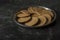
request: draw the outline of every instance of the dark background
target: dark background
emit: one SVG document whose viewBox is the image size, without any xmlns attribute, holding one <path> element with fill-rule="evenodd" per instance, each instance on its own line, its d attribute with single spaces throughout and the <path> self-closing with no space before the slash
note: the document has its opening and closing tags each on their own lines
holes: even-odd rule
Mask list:
<svg viewBox="0 0 60 40">
<path fill-rule="evenodd" d="M 60 40 L 60 0 L 0 0 L 0 40 Z M 40 28 L 36 29 L 32 28 L 25 28 L 18 25 L 13 21 L 13 17 L 16 12 L 22 8 L 30 6 L 39 6 L 40 5 L 41 6 L 45 6 L 50 8 L 54 10 L 55 10 L 55 11 L 57 15 L 56 21 L 50 25 L 44 28 Z"/>
</svg>

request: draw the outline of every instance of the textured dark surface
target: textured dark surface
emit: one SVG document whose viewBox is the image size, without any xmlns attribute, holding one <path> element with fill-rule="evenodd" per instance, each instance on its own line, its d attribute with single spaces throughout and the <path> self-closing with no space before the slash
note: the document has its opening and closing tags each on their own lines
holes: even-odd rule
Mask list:
<svg viewBox="0 0 60 40">
<path fill-rule="evenodd" d="M 60 7 L 59 3 L 60 5 L 60 0 L 0 0 L 0 40 L 60 40 L 59 36 L 60 38 Z M 16 12 L 22 8 L 30 6 L 39 6 L 39 5 L 48 7 L 55 10 L 57 15 L 56 21 L 51 25 L 48 26 L 44 28 L 35 29 L 31 28 L 24 28 L 16 24 L 13 20 L 13 16 Z"/>
</svg>

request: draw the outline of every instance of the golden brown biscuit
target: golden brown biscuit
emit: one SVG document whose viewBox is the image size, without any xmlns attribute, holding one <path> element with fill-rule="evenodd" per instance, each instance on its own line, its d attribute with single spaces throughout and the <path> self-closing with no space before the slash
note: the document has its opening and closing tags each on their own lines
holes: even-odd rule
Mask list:
<svg viewBox="0 0 60 40">
<path fill-rule="evenodd" d="M 31 21 L 30 21 L 24 24 L 28 26 L 33 26 L 34 25 L 38 22 L 38 18 L 36 17 L 32 17 Z"/>
<path fill-rule="evenodd" d="M 52 12 L 48 10 L 43 10 L 42 13 L 44 14 L 48 14 L 52 16 L 50 17 L 54 17 L 54 16 L 53 12 Z"/>
<path fill-rule="evenodd" d="M 25 17 L 30 15 L 28 11 L 27 10 L 23 10 L 17 13 L 17 17 Z"/>
<path fill-rule="evenodd" d="M 29 6 L 28 11 L 32 13 L 35 12 L 41 12 L 46 9 L 38 7 L 30 7 Z"/>
<path fill-rule="evenodd" d="M 30 11 L 30 14 L 35 14 L 40 15 L 38 11 L 39 11 L 37 7 L 29 7 L 28 10 L 29 13 Z"/>
<path fill-rule="evenodd" d="M 29 7 L 28 10 L 29 13 L 30 11 L 30 14 L 35 13 L 33 9 L 33 7 Z"/>
<path fill-rule="evenodd" d="M 36 12 L 40 13 L 44 10 L 46 9 L 39 7 L 33 7 L 33 10 Z"/>
<path fill-rule="evenodd" d="M 20 18 L 19 17 L 18 22 L 20 22 L 22 23 L 28 21 L 32 18 L 30 17 L 22 17 L 24 18 Z"/>
<path fill-rule="evenodd" d="M 45 24 L 47 20 L 44 16 L 38 16 L 39 20 L 40 18 L 40 23 L 36 26 L 41 26 L 45 25 Z"/>
<path fill-rule="evenodd" d="M 45 16 L 48 20 L 46 24 L 49 24 L 51 22 L 52 18 L 49 14 L 43 14 L 43 16 Z"/>
</svg>

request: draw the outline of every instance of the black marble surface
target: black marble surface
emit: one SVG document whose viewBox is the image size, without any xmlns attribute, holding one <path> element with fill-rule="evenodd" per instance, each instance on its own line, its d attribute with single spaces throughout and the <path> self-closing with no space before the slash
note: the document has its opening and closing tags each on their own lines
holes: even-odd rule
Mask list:
<svg viewBox="0 0 60 40">
<path fill-rule="evenodd" d="M 0 0 L 0 40 L 60 40 L 60 0 Z M 39 6 L 39 5 L 48 7 L 55 10 L 57 15 L 56 21 L 50 25 L 44 28 L 40 28 L 36 29 L 32 28 L 25 28 L 18 25 L 14 22 L 13 18 L 15 13 L 22 8 L 30 6 Z"/>
</svg>

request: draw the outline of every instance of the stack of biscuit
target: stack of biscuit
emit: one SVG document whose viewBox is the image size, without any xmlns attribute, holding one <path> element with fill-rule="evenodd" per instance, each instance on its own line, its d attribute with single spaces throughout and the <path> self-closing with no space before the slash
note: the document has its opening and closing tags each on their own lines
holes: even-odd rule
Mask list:
<svg viewBox="0 0 60 40">
<path fill-rule="evenodd" d="M 52 19 L 53 19 L 54 15 L 51 11 L 47 10 L 43 9 L 45 8 L 35 7 L 28 7 L 27 10 L 22 10 L 18 12 L 17 11 L 16 17 L 18 17 L 17 20 L 18 22 L 23 24 L 27 26 L 41 26 L 46 25 L 50 23 L 51 23 Z"/>
</svg>

